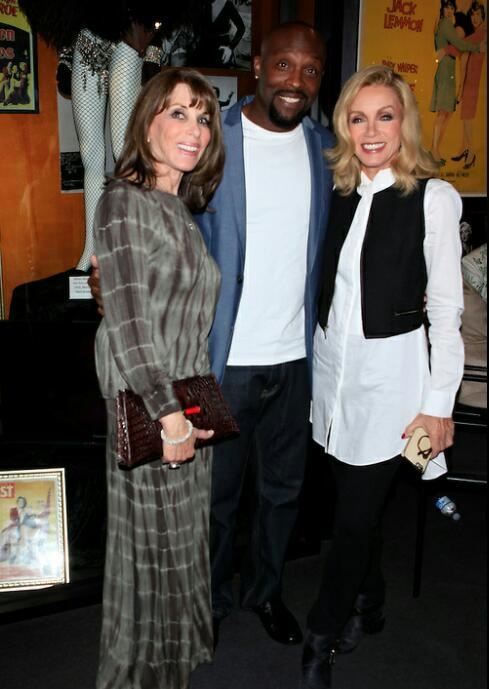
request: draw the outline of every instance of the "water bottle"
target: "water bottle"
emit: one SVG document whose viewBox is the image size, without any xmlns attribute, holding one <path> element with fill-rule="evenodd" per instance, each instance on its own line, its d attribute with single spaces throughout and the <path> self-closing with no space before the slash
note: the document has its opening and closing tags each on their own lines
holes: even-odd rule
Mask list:
<svg viewBox="0 0 489 689">
<path fill-rule="evenodd" d="M 445 516 L 451 517 L 454 521 L 458 521 L 462 518 L 459 512 L 458 512 L 456 504 L 447 496 L 442 496 L 435 501 L 435 505 L 438 510 Z"/>
</svg>

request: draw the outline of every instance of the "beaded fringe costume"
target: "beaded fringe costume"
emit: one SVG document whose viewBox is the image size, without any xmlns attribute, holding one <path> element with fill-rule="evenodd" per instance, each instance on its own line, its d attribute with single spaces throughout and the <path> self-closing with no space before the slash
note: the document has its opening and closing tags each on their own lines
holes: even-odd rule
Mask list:
<svg viewBox="0 0 489 689">
<path fill-rule="evenodd" d="M 131 111 L 140 89 L 143 58 L 122 39 L 134 22 L 150 29 L 161 24 L 160 34 L 163 41 L 172 36 L 179 26 L 188 24 L 194 0 L 181 0 L 177 3 L 149 0 L 134 1 L 128 0 L 82 0 L 19 0 L 19 6 L 28 19 L 34 31 L 38 32 L 46 42 L 56 48 L 59 54 L 59 62 L 65 69 L 72 68 L 71 91 L 74 121 L 79 141 L 81 159 L 84 167 L 85 246 L 76 267 L 81 270 L 88 270 L 93 249 L 93 218 L 103 187 L 106 169 L 105 152 L 105 123 L 108 109 L 110 136 L 114 160 L 120 155 Z"/>
</svg>

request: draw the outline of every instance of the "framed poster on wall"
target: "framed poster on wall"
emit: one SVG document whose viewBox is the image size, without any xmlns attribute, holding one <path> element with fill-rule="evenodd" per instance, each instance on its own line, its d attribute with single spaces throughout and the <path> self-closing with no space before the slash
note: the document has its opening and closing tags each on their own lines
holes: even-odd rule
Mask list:
<svg viewBox="0 0 489 689">
<path fill-rule="evenodd" d="M 251 66 L 252 10 L 252 0 L 214 0 L 210 2 L 202 2 L 202 25 L 194 58 L 196 66 L 215 68 L 243 69 L 249 70 Z"/>
<path fill-rule="evenodd" d="M 484 3 L 470 0 L 427 0 L 423 2 L 406 2 L 399 0 L 361 0 L 360 8 L 357 65 L 359 69 L 370 64 L 385 64 L 403 76 L 415 94 L 421 113 L 424 145 L 440 163 L 440 176 L 450 182 L 465 196 L 485 196 L 487 192 L 487 96 L 486 55 L 484 44 L 486 37 L 486 9 Z"/>
<path fill-rule="evenodd" d="M 69 577 L 64 468 L 0 472 L 0 591 L 33 589 L 42 588 L 56 584 L 68 583 Z"/>
<path fill-rule="evenodd" d="M 157 38 L 147 53 L 151 61 L 162 66 L 187 66 L 217 69 L 246 70 L 251 69 L 252 23 L 252 0 L 204 0 L 192 16 L 192 22 L 183 24 L 175 29 L 170 36 L 165 36 L 160 42 Z"/>
<path fill-rule="evenodd" d="M 38 94 L 36 40 L 27 20 L 19 8 L 17 0 L 3 0 L 0 4 L 0 113 L 35 113 L 39 112 Z"/>
</svg>

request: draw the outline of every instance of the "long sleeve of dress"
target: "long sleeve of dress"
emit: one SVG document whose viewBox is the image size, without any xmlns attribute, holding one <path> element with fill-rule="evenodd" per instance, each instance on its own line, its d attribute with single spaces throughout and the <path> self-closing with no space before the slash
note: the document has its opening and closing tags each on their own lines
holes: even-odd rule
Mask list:
<svg viewBox="0 0 489 689">
<path fill-rule="evenodd" d="M 149 412 L 155 419 L 181 408 L 173 392 L 165 351 L 157 351 L 153 335 L 152 302 L 150 291 L 151 269 L 151 255 L 165 239 L 164 231 L 157 234 L 158 226 L 150 216 L 140 198 L 142 193 L 119 186 L 106 191 L 100 202 L 95 222 L 96 252 L 100 268 L 102 297 L 104 306 L 104 324 L 108 337 L 111 351 L 118 369 L 127 386 L 142 397 Z M 160 300 L 170 299 L 172 294 L 171 284 L 169 290 L 158 296 Z M 162 304 L 162 313 L 169 307 Z M 164 319 L 160 327 L 165 328 Z"/>
<path fill-rule="evenodd" d="M 127 182 L 115 181 L 105 190 L 98 206 L 94 225 L 95 246 L 101 269 L 101 285 L 105 314 L 97 333 L 96 344 L 97 372 L 102 393 L 107 399 L 114 399 L 119 389 L 128 387 L 142 397 L 152 418 L 156 419 L 181 408 L 173 394 L 172 381 L 190 376 L 207 374 L 210 370 L 207 341 L 213 318 L 220 280 L 217 267 L 207 250 L 200 232 L 183 201 L 177 196 L 156 190 L 140 189 Z"/>
<path fill-rule="evenodd" d="M 461 268 L 461 245 L 459 228 L 462 206 L 460 196 L 450 184 L 440 180 L 431 180 L 428 185 L 425 197 L 425 234 L 424 251 L 428 274 L 427 295 L 427 312 L 429 323 L 430 363 L 430 387 L 425 396 L 422 407 L 422 412 L 434 416 L 451 417 L 455 398 L 463 373 L 464 359 L 463 341 L 460 334 L 461 316 L 463 309 L 463 290 Z"/>
</svg>

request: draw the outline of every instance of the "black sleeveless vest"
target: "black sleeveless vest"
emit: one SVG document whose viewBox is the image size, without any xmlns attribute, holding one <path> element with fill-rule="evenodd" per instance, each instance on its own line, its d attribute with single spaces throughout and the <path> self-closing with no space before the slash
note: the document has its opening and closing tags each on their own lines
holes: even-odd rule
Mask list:
<svg viewBox="0 0 489 689">
<path fill-rule="evenodd" d="M 398 189 L 391 187 L 375 194 L 373 198 L 361 254 L 361 297 L 363 330 L 366 338 L 382 338 L 408 332 L 417 328 L 423 323 L 424 299 L 427 282 L 427 273 L 423 251 L 425 231 L 423 202 L 427 180 L 420 180 L 416 191 L 403 196 Z M 319 322 L 322 327 L 326 327 L 334 291 L 335 280 L 340 253 L 361 198 L 356 191 L 347 197 L 342 197 L 336 190 L 333 195 L 325 247 L 322 282 L 319 305 Z"/>
</svg>

